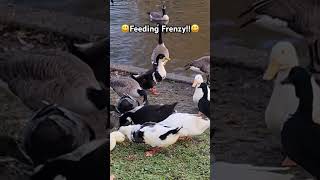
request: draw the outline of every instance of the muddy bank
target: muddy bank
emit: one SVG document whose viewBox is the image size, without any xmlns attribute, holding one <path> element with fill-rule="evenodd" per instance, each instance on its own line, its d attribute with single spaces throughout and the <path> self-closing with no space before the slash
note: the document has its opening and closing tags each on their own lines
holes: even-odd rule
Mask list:
<svg viewBox="0 0 320 180">
<path fill-rule="evenodd" d="M 281 151 L 280 139 L 275 138 L 267 128 L 264 119 L 264 113 L 270 98 L 272 91 L 272 82 L 266 82 L 262 80 L 263 71 L 250 68 L 246 68 L 242 66 L 235 66 L 229 63 L 224 63 L 219 65 L 215 64 L 213 68 L 216 81 L 214 85 L 213 97 L 214 101 L 214 111 L 213 115 L 215 131 L 215 135 L 211 142 L 214 147 L 214 151 L 217 161 L 224 161 L 234 163 L 245 163 L 260 166 L 268 166 L 279 167 L 283 158 Z M 294 174 L 297 180 L 305 179 L 309 176 L 302 168 L 298 167 L 284 173 Z M 214 61 L 224 61 L 219 58 Z"/>
</svg>

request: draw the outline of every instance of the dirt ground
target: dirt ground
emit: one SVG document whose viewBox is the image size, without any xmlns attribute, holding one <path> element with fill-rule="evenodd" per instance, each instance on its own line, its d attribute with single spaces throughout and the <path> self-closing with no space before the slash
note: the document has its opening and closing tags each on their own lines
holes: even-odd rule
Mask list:
<svg viewBox="0 0 320 180">
<path fill-rule="evenodd" d="M 211 148 L 214 147 L 213 153 L 215 154 L 217 161 L 224 161 L 232 163 L 241 163 L 250 164 L 258 166 L 268 166 L 279 167 L 283 158 L 281 151 L 280 139 L 275 138 L 266 127 L 264 119 L 264 113 L 268 103 L 272 92 L 272 82 L 267 82 L 262 80 L 263 71 L 243 68 L 227 64 L 225 65 L 218 65 L 214 66 L 214 77 L 217 81 L 214 85 L 213 97 L 214 101 L 214 110 L 213 117 L 216 130 L 214 137 L 211 141 Z M 297 180 L 305 179 L 309 176 L 302 168 L 298 167 L 292 169 L 286 173 L 295 174 Z"/>
</svg>

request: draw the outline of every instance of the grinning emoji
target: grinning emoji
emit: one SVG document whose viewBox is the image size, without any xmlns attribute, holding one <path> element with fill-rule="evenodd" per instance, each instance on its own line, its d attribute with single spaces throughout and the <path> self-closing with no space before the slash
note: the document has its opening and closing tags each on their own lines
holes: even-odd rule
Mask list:
<svg viewBox="0 0 320 180">
<path fill-rule="evenodd" d="M 191 27 L 191 31 L 194 32 L 199 32 L 199 26 L 197 24 L 193 24 Z"/>
<path fill-rule="evenodd" d="M 127 33 L 125 32 L 129 32 L 129 26 L 127 24 L 123 24 L 121 28 L 122 30 L 122 32 Z"/>
</svg>

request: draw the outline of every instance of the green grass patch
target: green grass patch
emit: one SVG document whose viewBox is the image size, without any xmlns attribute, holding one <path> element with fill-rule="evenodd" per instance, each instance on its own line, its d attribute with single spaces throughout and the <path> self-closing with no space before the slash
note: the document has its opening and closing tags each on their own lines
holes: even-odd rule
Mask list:
<svg viewBox="0 0 320 180">
<path fill-rule="evenodd" d="M 115 175 L 116 179 L 121 180 L 128 180 L 132 179 L 137 180 L 147 179 L 154 180 L 152 179 L 160 180 L 164 179 L 195 180 L 200 180 L 210 179 L 210 140 L 209 130 L 200 136 L 193 137 L 193 141 L 180 141 L 166 148 L 162 149 L 159 153 L 152 157 L 145 157 L 143 153 L 151 147 L 144 144 L 135 144 L 127 141 L 116 145 L 115 149 L 111 153 L 111 174 Z"/>
</svg>

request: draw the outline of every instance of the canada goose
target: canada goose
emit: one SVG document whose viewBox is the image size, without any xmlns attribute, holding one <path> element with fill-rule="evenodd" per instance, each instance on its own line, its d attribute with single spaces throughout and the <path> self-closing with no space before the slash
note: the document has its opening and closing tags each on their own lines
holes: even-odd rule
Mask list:
<svg viewBox="0 0 320 180">
<path fill-rule="evenodd" d="M 110 80 L 110 85 L 113 90 L 121 97 L 126 95 L 130 95 L 131 97 L 138 98 L 143 97 L 143 102 L 146 104 L 148 104 L 147 93 L 142 88 L 138 82 L 134 79 L 130 77 L 126 77 L 120 76 L 122 77 L 111 77 Z"/>
<path fill-rule="evenodd" d="M 142 124 L 146 122 L 159 122 L 165 119 L 173 113 L 175 112 L 174 107 L 178 104 L 176 101 L 175 103 L 166 105 L 149 105 L 139 106 L 123 114 L 119 117 L 120 125 L 121 126 L 126 126 L 132 124 Z"/>
<path fill-rule="evenodd" d="M 198 59 L 194 60 L 186 65 L 185 66 L 186 70 L 190 69 L 191 70 L 202 74 L 206 74 L 207 76 L 207 82 L 211 81 L 210 80 L 209 76 L 210 74 L 210 56 L 204 56 Z"/>
<path fill-rule="evenodd" d="M 60 51 L 36 51 L 32 52 L 18 51 L 12 51 L 4 53 L 0 53 L 0 80 L 4 81 L 12 92 L 21 99 L 26 106 L 33 110 L 37 110 L 43 106 L 41 101 L 44 100 L 50 103 L 58 104 L 74 112 L 81 114 L 87 114 L 103 110 L 108 104 L 108 100 L 109 96 L 106 90 L 101 87 L 95 77 L 90 67 L 71 54 Z"/>
<path fill-rule="evenodd" d="M 116 143 L 119 143 L 124 141 L 125 139 L 124 133 L 123 135 L 122 133 L 118 131 L 113 131 L 115 132 L 111 132 L 110 135 L 110 151 L 112 151 L 116 145 Z"/>
<path fill-rule="evenodd" d="M 109 140 L 105 139 L 99 139 L 87 143 L 79 147 L 71 152 L 57 157 L 49 160 L 42 165 L 39 165 L 35 170 L 31 177 L 31 180 L 53 180 L 60 176 L 68 180 L 92 179 L 103 180 L 101 179 L 107 180 L 109 174 L 106 170 L 108 164 L 108 160 L 109 156 L 107 155 L 109 143 Z"/>
<path fill-rule="evenodd" d="M 193 96 L 193 101 L 198 107 L 199 100 L 204 96 L 204 92 L 203 91 L 201 87 L 200 89 L 200 86 L 201 84 L 205 84 L 207 87 L 208 94 L 207 96 L 207 100 L 210 101 L 210 90 L 207 84 L 205 83 L 204 83 L 203 78 L 201 74 L 197 74 L 194 79 L 193 82 L 192 87 L 194 87 L 195 88 Z"/>
<path fill-rule="evenodd" d="M 79 58 L 89 65 L 92 69 L 95 75 L 96 79 L 100 82 L 104 84 L 104 86 L 107 86 L 107 69 L 109 62 L 108 49 L 109 51 L 109 40 L 108 38 L 104 38 L 95 42 L 91 42 L 87 43 L 79 44 L 72 42 L 73 41 L 67 43 L 68 49 L 71 53 Z"/>
<path fill-rule="evenodd" d="M 201 83 L 201 85 L 197 88 L 201 88 L 203 93 L 203 95 L 200 100 L 199 99 L 198 106 L 199 112 L 203 114 L 209 118 L 210 118 L 210 101 L 208 100 L 208 96 L 210 91 L 208 91 L 208 87 L 207 84 L 203 83 Z"/>
<path fill-rule="evenodd" d="M 273 47 L 271 51 L 269 64 L 267 69 L 264 74 L 263 79 L 266 80 L 274 80 L 274 84 L 273 91 L 271 96 L 267 107 L 265 111 L 265 121 L 267 126 L 275 136 L 280 138 L 280 134 L 283 124 L 289 115 L 294 113 L 298 105 L 298 99 L 295 95 L 294 87 L 288 85 L 284 85 L 280 83 L 289 73 L 292 68 L 299 65 L 298 58 L 296 51 L 294 47 L 291 43 L 287 42 L 277 42 Z M 320 123 L 319 115 L 320 111 L 320 106 L 319 102 L 320 94 L 319 95 L 320 90 L 317 84 L 313 78 L 311 78 L 312 84 L 315 99 L 313 102 L 313 119 L 316 123 Z M 295 164 L 287 158 L 282 162 L 282 166 L 292 166 Z"/>
<path fill-rule="evenodd" d="M 316 62 L 320 63 L 319 55 L 318 50 L 318 43 L 320 32 L 320 24 L 318 20 L 320 17 L 320 6 L 319 1 L 315 0 L 302 1 L 296 0 L 259 0 L 252 4 L 250 8 L 243 12 L 239 17 L 242 17 L 249 14 L 252 18 L 248 20 L 248 21 L 241 25 L 241 29 L 242 28 L 252 23 L 255 23 L 259 25 L 276 31 L 280 31 L 292 36 L 298 37 L 299 38 L 303 37 L 307 40 L 311 62 L 310 64 L 313 71 L 314 67 L 314 63 Z"/>
<path fill-rule="evenodd" d="M 318 165 L 320 158 L 319 152 L 320 150 L 320 146 L 317 140 L 320 138 L 320 125 L 313 122 L 312 114 L 313 100 L 313 90 L 311 82 L 311 78 L 309 74 L 304 68 L 300 67 L 295 67 L 291 69 L 291 70 L 287 78 L 280 82 L 283 84 L 290 84 L 294 86 L 295 90 L 295 94 L 299 100 L 299 104 L 297 109 L 295 113 L 290 117 L 286 121 L 281 132 L 281 141 L 287 155 L 296 162 L 317 179 L 320 179 L 320 168 Z"/>
<path fill-rule="evenodd" d="M 159 54 L 156 59 L 156 61 L 153 68 L 143 74 L 139 75 L 132 75 L 131 77 L 137 81 L 141 86 L 144 89 L 148 89 L 150 90 L 152 94 L 157 95 L 159 94 L 156 89 L 155 86 L 156 84 L 166 78 L 166 72 L 165 67 L 164 67 L 167 62 L 170 61 L 170 58 L 165 57 L 165 55 L 161 54 Z"/>
<path fill-rule="evenodd" d="M 154 66 L 157 65 L 156 60 L 157 62 L 157 58 L 159 54 L 163 54 L 166 58 L 170 58 L 169 55 L 169 51 L 166 47 L 163 41 L 162 36 L 162 25 L 158 24 L 159 29 L 158 36 L 158 43 L 156 47 L 154 49 L 151 56 L 151 61 Z"/>
<path fill-rule="evenodd" d="M 89 125 L 78 115 L 54 104 L 53 105 L 49 105 L 37 111 L 28 123 L 26 127 L 24 141 L 24 145 L 26 152 L 31 158 L 35 165 L 42 164 L 47 160 L 72 151 L 80 146 L 85 143 L 86 143 L 95 138 L 95 134 Z"/>
<path fill-rule="evenodd" d="M 145 153 L 146 156 L 152 156 L 157 152 L 163 147 L 167 147 L 173 144 L 177 141 L 179 137 L 178 132 L 180 131 L 181 127 L 182 126 L 171 126 L 163 125 L 156 123 L 152 122 L 148 122 L 141 125 L 137 125 L 121 126 L 119 129 L 119 131 L 126 135 L 129 140 L 136 143 L 144 143 L 154 147 Z"/>
<path fill-rule="evenodd" d="M 166 7 L 164 4 L 162 7 L 162 12 L 150 12 L 146 13 L 149 15 L 151 21 L 168 21 L 169 19 L 169 17 L 166 12 Z"/>
<path fill-rule="evenodd" d="M 124 95 L 126 96 L 123 96 L 118 100 L 117 105 L 115 109 L 116 109 L 118 113 L 122 114 L 131 110 L 139 106 L 140 106 L 140 105 L 139 101 L 138 101 L 132 97 L 128 95 Z"/>
</svg>

